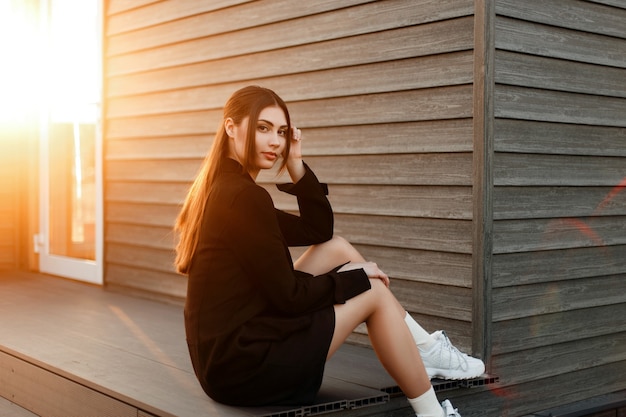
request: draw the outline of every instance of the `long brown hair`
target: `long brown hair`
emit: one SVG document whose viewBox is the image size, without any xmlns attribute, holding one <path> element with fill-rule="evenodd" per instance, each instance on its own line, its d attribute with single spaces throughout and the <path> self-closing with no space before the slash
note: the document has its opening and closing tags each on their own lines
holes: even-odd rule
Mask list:
<svg viewBox="0 0 626 417">
<path fill-rule="evenodd" d="M 291 140 L 291 126 L 289 113 L 286 104 L 276 93 L 269 89 L 257 86 L 248 86 L 236 91 L 225 104 L 223 115 L 223 119 L 218 127 L 217 132 L 210 151 L 204 160 L 200 170 L 188 192 L 181 211 L 176 221 L 175 229 L 179 234 L 179 240 L 176 249 L 175 265 L 178 273 L 188 274 L 191 261 L 198 244 L 202 218 L 211 187 L 220 168 L 222 163 L 228 156 L 229 149 L 228 136 L 225 130 L 224 121 L 230 117 L 236 125 L 240 124 L 245 118 L 249 117 L 246 139 L 246 148 L 242 163 L 244 172 L 249 172 L 254 163 L 256 125 L 261 111 L 270 106 L 277 106 L 281 108 L 285 115 L 288 127 L 286 144 L 281 165 L 281 171 L 285 168 Z"/>
</svg>

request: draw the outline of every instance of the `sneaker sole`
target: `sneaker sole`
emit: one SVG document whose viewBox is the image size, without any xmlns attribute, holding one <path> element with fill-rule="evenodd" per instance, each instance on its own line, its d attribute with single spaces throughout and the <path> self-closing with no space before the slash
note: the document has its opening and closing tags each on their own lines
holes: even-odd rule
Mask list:
<svg viewBox="0 0 626 417">
<path fill-rule="evenodd" d="M 449 370 L 445 370 L 429 368 L 426 368 L 426 371 L 430 379 L 437 378 L 449 380 L 463 380 L 477 378 L 484 374 L 484 371 L 468 374 L 467 372 L 456 372 Z"/>
</svg>

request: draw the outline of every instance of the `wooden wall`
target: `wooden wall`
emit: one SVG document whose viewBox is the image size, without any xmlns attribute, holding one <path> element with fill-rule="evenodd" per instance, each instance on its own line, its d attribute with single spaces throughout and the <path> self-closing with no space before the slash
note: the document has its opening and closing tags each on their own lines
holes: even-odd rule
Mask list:
<svg viewBox="0 0 626 417">
<path fill-rule="evenodd" d="M 494 415 L 515 416 L 626 388 L 626 202 L 626 24 L 626 1 L 527 0 L 496 0 L 495 5 L 495 28 L 493 120 L 492 196 L 491 316 L 491 359 L 489 370 L 500 377 L 502 385 L 497 391 L 473 399 Z"/>
<path fill-rule="evenodd" d="M 15 171 L 18 166 L 14 161 L 15 155 L 17 148 L 17 140 L 13 137 L 12 132 L 4 131 L 5 126 L 0 126 L 3 132 L 0 132 L 0 269 L 10 269 L 18 267 L 19 249 L 19 202 L 18 185 L 15 181 Z"/>
<path fill-rule="evenodd" d="M 30 269 L 34 267 L 33 236 L 37 227 L 38 200 L 36 188 L 34 186 L 38 173 L 37 160 L 31 156 L 37 154 L 35 143 L 36 136 L 32 126 L 19 122 L 1 122 L 0 127 L 0 269 Z"/>
<path fill-rule="evenodd" d="M 221 115 L 221 107 L 233 90 L 252 83 L 273 88 L 288 102 L 294 123 L 304 131 L 306 160 L 322 180 L 330 184 L 330 197 L 336 213 L 336 232 L 352 241 L 366 256 L 379 263 L 394 279 L 393 290 L 416 318 L 431 330 L 445 327 L 462 347 L 472 346 L 472 156 L 473 0 L 420 1 L 408 0 L 225 1 L 189 0 L 183 2 L 110 0 L 107 10 L 105 173 L 106 285 L 140 293 L 179 299 L 185 294 L 185 279 L 172 272 L 172 225 L 186 190 L 208 148 Z M 296 202 L 273 191 L 274 176 L 264 174 L 259 180 L 273 192 L 277 206 L 291 211 Z"/>
<path fill-rule="evenodd" d="M 394 291 L 410 312 L 429 329 L 446 328 L 460 347 L 489 356 L 488 370 L 503 381 L 498 390 L 456 395 L 465 415 L 515 416 L 625 388 L 626 360 L 626 190 L 626 4 L 622 1 L 518 0 L 255 1 L 217 0 L 160 1 L 148 0 L 108 0 L 106 22 L 105 219 L 106 285 L 135 294 L 181 301 L 185 295 L 186 279 L 173 273 L 173 223 L 186 190 L 210 144 L 225 100 L 235 89 L 253 83 L 274 88 L 289 104 L 294 122 L 304 130 L 306 160 L 329 186 L 336 215 L 336 230 L 392 275 Z M 274 176 L 259 177 L 282 209 L 294 210 L 294 200 L 273 191 Z"/>
</svg>

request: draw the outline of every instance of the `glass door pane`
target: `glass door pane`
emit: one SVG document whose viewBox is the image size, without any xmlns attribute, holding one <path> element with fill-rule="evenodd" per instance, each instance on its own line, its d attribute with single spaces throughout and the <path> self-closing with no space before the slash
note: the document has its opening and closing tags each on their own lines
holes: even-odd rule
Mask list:
<svg viewBox="0 0 626 417">
<path fill-rule="evenodd" d="M 95 124 L 79 123 L 51 123 L 49 127 L 49 234 L 50 254 L 84 259 L 95 260 L 96 185 L 95 180 Z"/>
</svg>

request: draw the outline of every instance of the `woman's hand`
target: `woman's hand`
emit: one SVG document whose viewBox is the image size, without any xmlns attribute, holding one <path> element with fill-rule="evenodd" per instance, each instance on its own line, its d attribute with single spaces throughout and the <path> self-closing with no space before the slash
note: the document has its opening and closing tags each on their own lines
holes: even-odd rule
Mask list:
<svg viewBox="0 0 626 417">
<path fill-rule="evenodd" d="M 293 183 L 297 183 L 304 175 L 306 171 L 302 159 L 302 152 L 301 148 L 302 134 L 301 130 L 295 127 L 292 127 L 290 149 L 287 161 L 287 169 L 291 178 Z"/>
<path fill-rule="evenodd" d="M 354 263 L 350 262 L 339 269 L 338 272 L 348 271 L 358 269 L 363 269 L 369 278 L 374 279 L 379 279 L 385 284 L 388 288 L 390 284 L 390 278 L 378 267 L 376 263 L 370 262 L 360 262 Z"/>
</svg>

